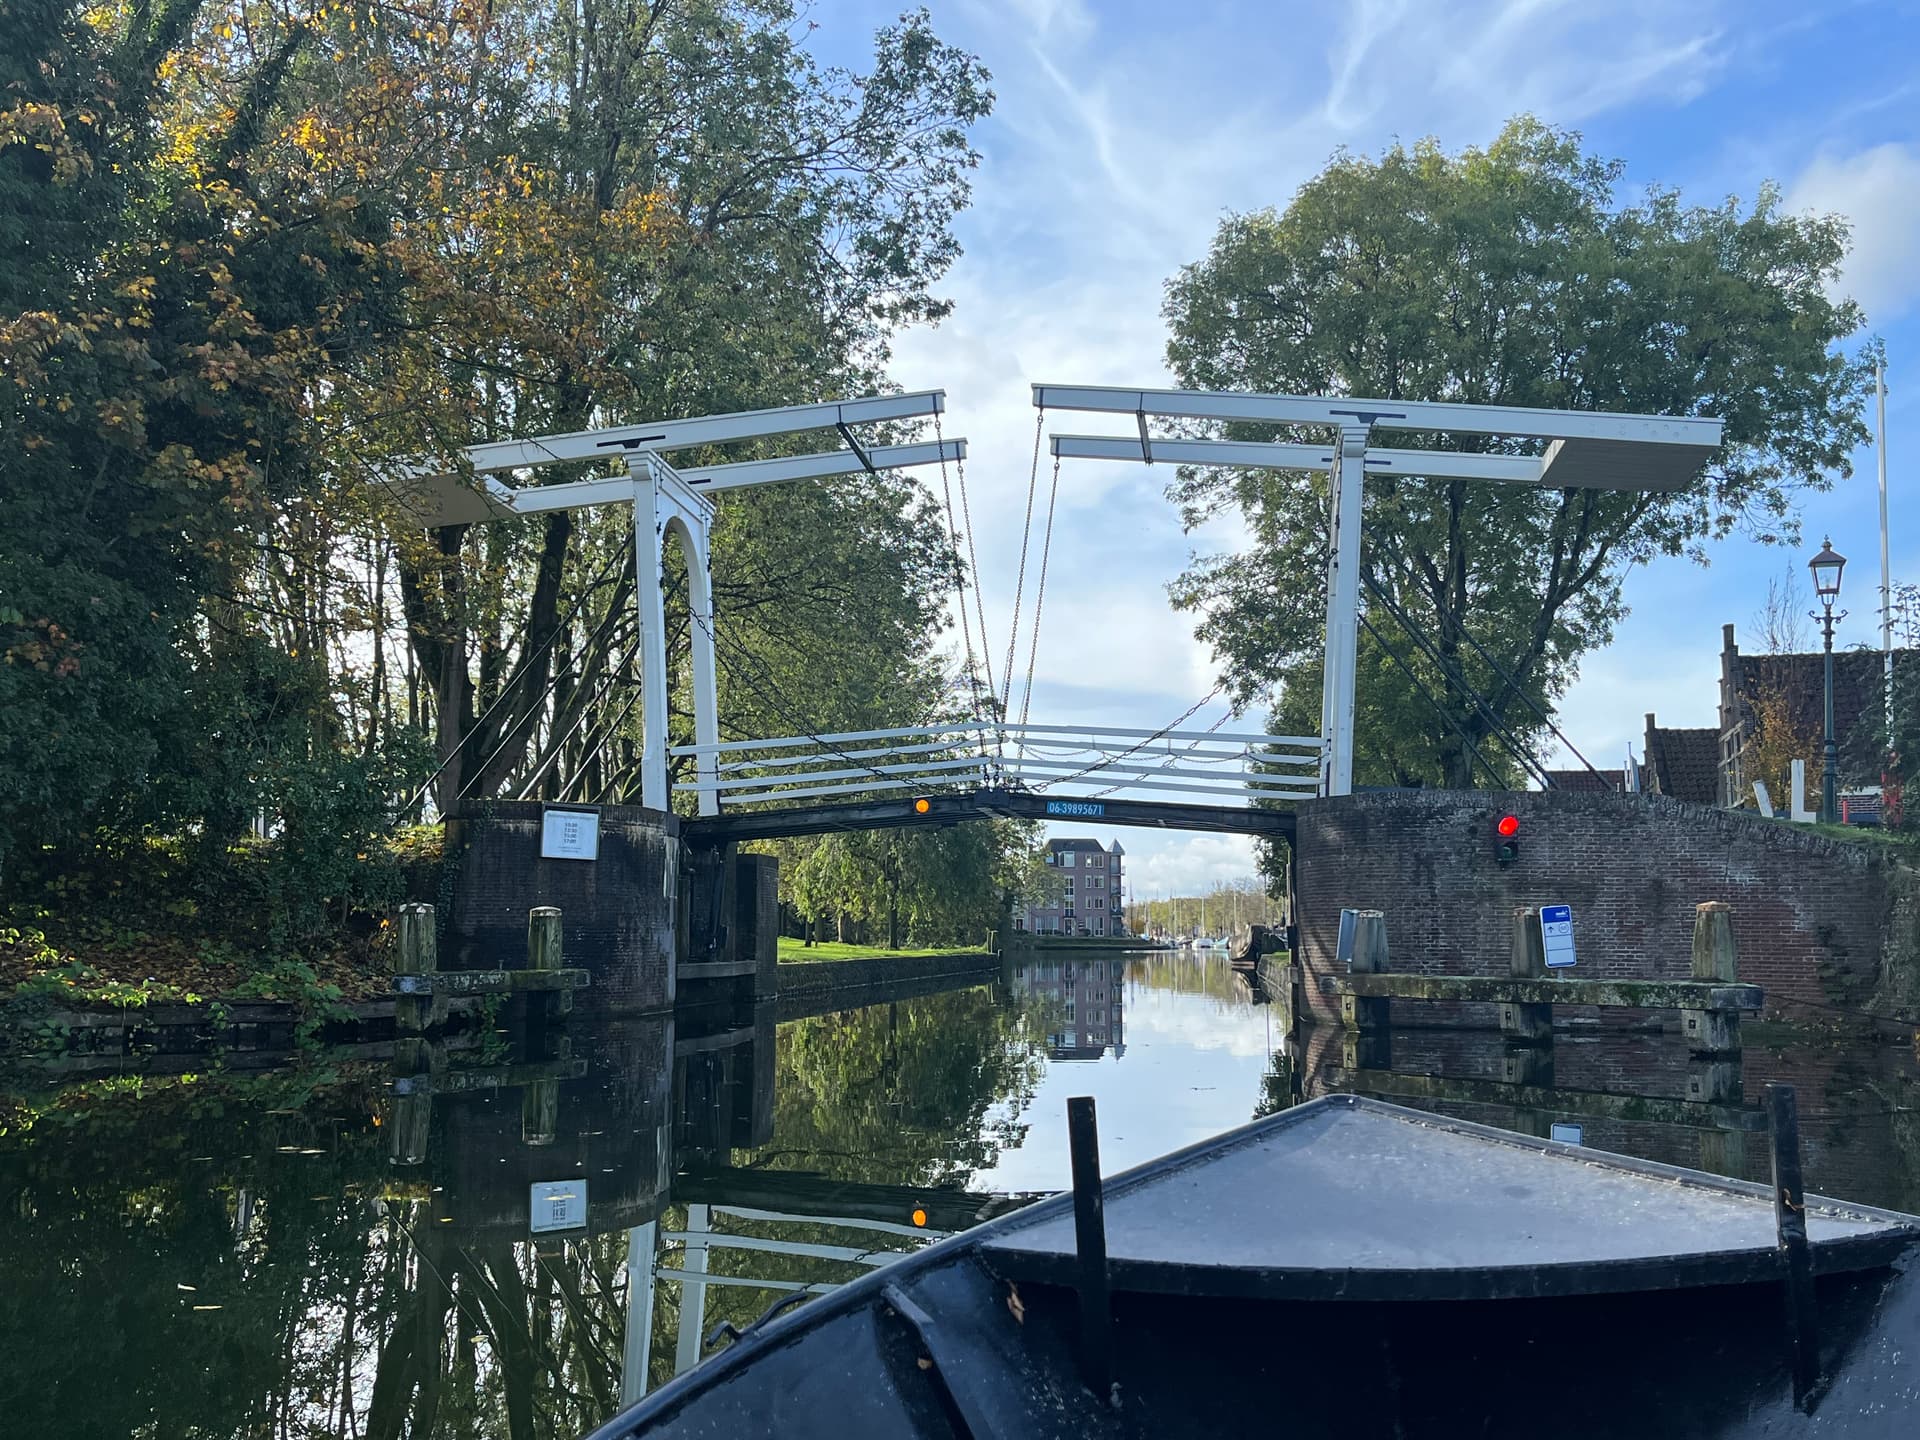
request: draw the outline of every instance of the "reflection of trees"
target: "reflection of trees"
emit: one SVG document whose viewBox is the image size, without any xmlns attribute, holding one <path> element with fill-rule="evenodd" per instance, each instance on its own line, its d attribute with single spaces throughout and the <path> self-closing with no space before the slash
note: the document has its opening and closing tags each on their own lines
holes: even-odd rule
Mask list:
<svg viewBox="0 0 1920 1440">
<path fill-rule="evenodd" d="M 1025 1010 L 998 1005 L 987 989 L 975 988 L 792 1022 L 780 1030 L 773 1144 L 736 1156 L 736 1164 L 812 1171 L 837 1178 L 920 1185 L 962 1184 L 976 1171 L 990 1167 L 1001 1149 L 1019 1139 L 1018 1115 L 1033 1093 L 1045 1064 L 1034 1048 Z"/>
<path fill-rule="evenodd" d="M 1203 995 L 1228 1006 L 1243 1007 L 1251 1003 L 1247 981 L 1235 971 L 1226 955 L 1196 954 L 1169 951 L 1147 953 L 1130 959 L 1127 974 L 1130 982 L 1152 990 L 1162 990 L 1184 995 Z"/>
<path fill-rule="evenodd" d="M 0 1143 L 0 1409 L 9 1433 L 112 1437 L 227 1436 L 510 1437 L 584 1433 L 618 1408 L 625 1235 L 579 1238 L 538 1255 L 530 1242 L 470 1241 L 439 1221 L 425 1182 L 395 1183 L 379 1127 L 378 1077 L 367 1071 L 309 1081 L 210 1081 L 161 1087 L 71 1090 L 62 1104 L 12 1111 L 33 1115 Z"/>
<path fill-rule="evenodd" d="M 113 1437 L 449 1437 L 506 1440 L 584 1433 L 618 1409 L 625 1324 L 625 1232 L 534 1244 L 504 1232 L 470 1230 L 422 1170 L 390 1167 L 383 1124 L 390 1116 L 385 1073 L 367 1066 L 275 1081 L 211 1079 L 160 1086 L 97 1086 L 8 1105 L 0 1147 L 0 1408 L 8 1433 Z M 1041 1072 L 1029 1016 L 979 988 L 797 1022 L 781 1029 L 774 1143 L 733 1163 L 876 1183 L 958 1186 L 1009 1143 Z M 855 1263 L 727 1251 L 715 1272 L 833 1284 L 862 1272 Z M 818 1221 L 779 1226 L 728 1219 L 727 1228 L 833 1245 L 895 1244 Z M 655 1379 L 671 1368 L 680 1289 L 669 1282 L 655 1292 Z M 708 1321 L 753 1319 L 774 1296 L 762 1289 L 715 1290 Z M 677 1206 L 663 1228 L 685 1224 Z"/>
</svg>

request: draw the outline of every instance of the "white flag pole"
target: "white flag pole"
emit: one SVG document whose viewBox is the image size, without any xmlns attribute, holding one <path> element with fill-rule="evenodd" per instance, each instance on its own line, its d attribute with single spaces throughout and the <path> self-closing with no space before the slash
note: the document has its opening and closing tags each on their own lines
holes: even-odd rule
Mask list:
<svg viewBox="0 0 1920 1440">
<path fill-rule="evenodd" d="M 1888 511 L 1888 479 L 1885 418 L 1886 394 L 1884 359 L 1884 354 L 1876 359 L 1877 458 L 1879 493 L 1881 590 L 1881 624 L 1883 655 L 1884 698 L 1887 723 L 1890 731 L 1893 719 L 1893 653 Z"/>
</svg>

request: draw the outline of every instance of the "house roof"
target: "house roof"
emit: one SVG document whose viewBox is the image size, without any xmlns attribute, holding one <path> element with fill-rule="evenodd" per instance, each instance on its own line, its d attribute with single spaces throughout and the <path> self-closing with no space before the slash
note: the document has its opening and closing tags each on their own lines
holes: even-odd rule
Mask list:
<svg viewBox="0 0 1920 1440">
<path fill-rule="evenodd" d="M 1056 852 L 1067 851 L 1105 853 L 1105 847 L 1096 840 L 1085 838 L 1057 838 L 1048 840 L 1048 848 Z"/>
<path fill-rule="evenodd" d="M 1650 713 L 1646 733 L 1646 769 L 1651 775 L 1658 793 L 1677 799 L 1711 805 L 1719 801 L 1719 736 L 1716 727 L 1688 728 L 1663 728 L 1654 724 L 1654 718 Z"/>
<path fill-rule="evenodd" d="M 1737 691 L 1749 710 L 1761 699 L 1778 696 L 1787 705 L 1795 733 L 1816 736 L 1824 733 L 1824 657 L 1823 653 L 1739 654 Z M 1836 738 L 1844 745 L 1864 719 L 1870 718 L 1884 699 L 1884 658 L 1879 650 L 1835 651 L 1834 709 Z M 1895 665 L 1910 663 L 1913 650 L 1895 650 Z"/>
<path fill-rule="evenodd" d="M 1625 787 L 1624 771 L 1618 768 L 1594 770 L 1570 769 L 1550 769 L 1545 772 L 1555 789 L 1577 792 L 1599 792 L 1610 793 L 1623 791 Z"/>
</svg>

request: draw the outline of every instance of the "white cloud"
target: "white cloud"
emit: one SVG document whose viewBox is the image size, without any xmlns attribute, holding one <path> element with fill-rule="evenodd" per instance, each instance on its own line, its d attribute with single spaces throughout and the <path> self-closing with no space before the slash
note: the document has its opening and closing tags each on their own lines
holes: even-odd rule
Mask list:
<svg viewBox="0 0 1920 1440">
<path fill-rule="evenodd" d="M 1253 876 L 1255 869 L 1252 839 L 1244 836 L 1208 834 L 1167 836 L 1142 832 L 1122 833 L 1121 842 L 1127 852 L 1127 879 L 1134 898 L 1141 900 L 1164 896 L 1205 894 L 1217 881 Z"/>
<path fill-rule="evenodd" d="M 1732 0 L 1359 0 L 1355 5 L 1103 7 L 1086 0 L 957 0 L 955 40 L 979 51 L 994 73 L 997 111 L 980 133 L 974 208 L 959 223 L 966 254 L 943 287 L 958 307 L 942 327 L 900 337 L 893 371 L 903 383 L 949 390 L 948 430 L 973 441 L 968 471 L 994 670 L 1004 666 L 1034 435 L 1031 382 L 1166 385 L 1161 286 L 1180 266 L 1203 256 L 1223 211 L 1282 205 L 1343 144 L 1374 155 L 1392 141 L 1436 134 L 1448 148 L 1487 143 L 1511 114 L 1531 110 L 1549 123 L 1654 126 L 1665 134 L 1632 145 L 1636 167 L 1686 171 L 1704 147 L 1725 144 L 1703 102 L 1675 124 L 1666 119 L 1734 76 L 1749 85 L 1809 28 L 1834 28 L 1798 7 L 1763 20 Z M 1068 461 L 1062 477 L 1032 719 L 1151 727 L 1168 722 L 1212 684 L 1212 660 L 1192 638 L 1193 617 L 1171 611 L 1164 591 L 1192 552 L 1245 543 L 1231 519 L 1189 538 L 1163 493 L 1167 470 Z M 1616 765 L 1650 708 L 1671 724 L 1712 724 L 1719 619 L 1750 614 L 1751 599 L 1726 600 L 1741 562 L 1708 575 L 1665 564 L 1635 594 L 1685 595 L 1686 612 L 1714 617 L 1681 643 L 1657 621 L 1664 607 L 1627 621 L 1613 650 L 1589 657 L 1565 707 L 1568 730 L 1598 764 Z M 1920 268 L 1912 241 L 1915 151 L 1854 140 L 1803 175 L 1793 203 L 1843 208 L 1861 228 L 1848 281 L 1870 308 L 1911 304 Z M 1246 841 L 1122 831 L 1140 892 L 1154 885 L 1189 892 L 1252 868 Z M 1051 430 L 1126 432 L 1129 417 L 1048 415 Z M 1022 608 L 1031 617 L 1039 562 L 1038 513 Z M 1729 183 L 1745 192 L 1766 169 L 1757 158 Z M 1021 635 L 1014 671 L 1025 674 L 1028 640 Z M 1051 465 L 1043 452 L 1039 480 L 1042 509 Z"/>
<path fill-rule="evenodd" d="M 1837 288 L 1864 306 L 1871 324 L 1881 325 L 1906 313 L 1920 297 L 1920 146 L 1889 143 L 1848 154 L 1823 153 L 1808 165 L 1791 187 L 1786 200 L 1790 209 L 1844 214 L 1852 225 L 1852 247 Z"/>
</svg>

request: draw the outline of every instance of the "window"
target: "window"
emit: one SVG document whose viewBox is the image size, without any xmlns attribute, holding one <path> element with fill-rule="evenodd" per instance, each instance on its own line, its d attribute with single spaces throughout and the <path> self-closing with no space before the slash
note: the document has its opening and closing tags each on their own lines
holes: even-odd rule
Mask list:
<svg viewBox="0 0 1920 1440">
<path fill-rule="evenodd" d="M 1104 854 L 1093 854 L 1088 857 L 1089 865 L 1095 868 L 1104 869 L 1106 865 L 1106 858 Z"/>
<path fill-rule="evenodd" d="M 1076 858 L 1075 853 L 1071 851 L 1064 851 L 1060 853 L 1060 860 L 1059 862 L 1062 866 L 1070 868 L 1074 866 Z"/>
</svg>

